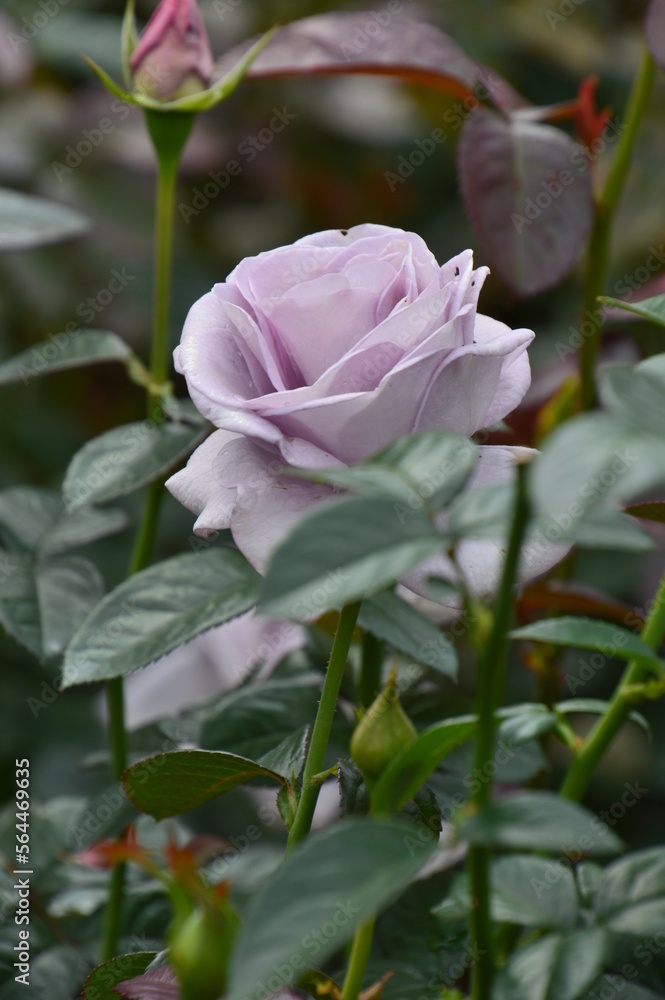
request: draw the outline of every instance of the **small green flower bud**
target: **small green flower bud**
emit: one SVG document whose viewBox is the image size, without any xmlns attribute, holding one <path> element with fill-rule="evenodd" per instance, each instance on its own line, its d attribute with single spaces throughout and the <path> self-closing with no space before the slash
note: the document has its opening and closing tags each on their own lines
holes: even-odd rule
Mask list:
<svg viewBox="0 0 665 1000">
<path fill-rule="evenodd" d="M 225 900 L 218 906 L 199 906 L 170 934 L 170 962 L 179 982 L 182 1000 L 216 1000 L 226 991 L 228 963 L 233 945 L 239 926 L 239 917 Z"/>
<path fill-rule="evenodd" d="M 367 779 L 376 780 L 387 766 L 401 751 L 413 741 L 417 735 L 416 729 L 400 704 L 394 671 L 386 685 L 367 711 L 355 730 L 352 737 L 350 747 L 352 758 Z"/>
</svg>

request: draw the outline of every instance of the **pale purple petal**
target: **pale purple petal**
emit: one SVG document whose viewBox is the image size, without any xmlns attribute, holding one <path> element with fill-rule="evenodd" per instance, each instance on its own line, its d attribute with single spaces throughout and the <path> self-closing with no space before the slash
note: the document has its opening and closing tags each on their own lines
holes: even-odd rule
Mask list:
<svg viewBox="0 0 665 1000">
<path fill-rule="evenodd" d="M 264 572 L 273 550 L 296 524 L 322 503 L 329 501 L 335 496 L 331 488 L 281 475 L 283 461 L 277 451 L 264 448 L 246 439 L 238 439 L 224 448 L 214 459 L 214 475 L 218 480 L 235 489 L 235 498 L 230 518 L 230 527 L 236 544 L 251 564 L 260 572 Z"/>
<path fill-rule="evenodd" d="M 528 334 L 515 350 L 505 356 L 501 369 L 501 374 L 489 407 L 484 418 L 484 425 L 489 427 L 501 420 L 516 408 L 524 397 L 531 382 L 531 373 L 527 349 L 534 336 L 531 331 L 515 331 Z M 508 337 L 511 331 L 506 325 L 478 313 L 475 326 L 478 343 L 488 342 L 495 335 Z"/>
<path fill-rule="evenodd" d="M 226 489 L 214 476 L 214 466 L 217 456 L 230 442 L 237 440 L 237 436 L 218 429 L 195 450 L 184 469 L 170 477 L 166 482 L 166 486 L 175 498 L 189 510 L 197 516 L 195 531 L 205 536 L 229 526 L 232 508 L 235 501 L 235 489 Z"/>
</svg>

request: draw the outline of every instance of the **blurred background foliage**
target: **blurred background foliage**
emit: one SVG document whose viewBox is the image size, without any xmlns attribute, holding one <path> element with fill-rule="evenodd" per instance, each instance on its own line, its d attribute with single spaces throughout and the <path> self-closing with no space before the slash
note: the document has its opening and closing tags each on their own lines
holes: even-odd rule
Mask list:
<svg viewBox="0 0 665 1000">
<path fill-rule="evenodd" d="M 371 221 L 417 231 L 441 261 L 475 243 L 458 194 L 454 151 L 459 131 L 441 122 L 456 100 L 444 94 L 372 76 L 314 80 L 247 83 L 215 111 L 199 118 L 183 164 L 177 234 L 172 341 L 175 347 L 188 307 L 243 258 L 316 231 Z M 75 323 L 117 332 L 145 358 L 149 336 L 153 170 L 152 157 L 139 112 L 122 107 L 101 88 L 78 56 L 83 50 L 119 78 L 119 39 L 123 0 L 2 0 L 0 34 L 26 29 L 17 52 L 0 51 L 0 184 L 77 206 L 93 221 L 88 237 L 59 247 L 0 257 L 0 361 Z M 470 54 L 501 73 L 534 104 L 572 100 L 583 77 L 599 76 L 598 106 L 611 106 L 619 122 L 641 51 L 644 2 L 533 0 L 402 0 L 405 14 L 440 25 Z M 103 365 L 0 389 L 0 488 L 21 484 L 58 488 L 70 457 L 85 441 L 111 427 L 143 417 L 144 398 L 119 366 Z M 40 666 L 2 637 L 0 754 L 3 798 L 11 794 L 14 757 L 32 758 L 34 797 L 90 795 L 105 787 L 106 776 L 89 757 L 105 747 L 97 691 L 78 687 L 47 706 L 44 691 L 57 677 L 57 665 Z M 481 309 L 513 326 L 535 329 L 533 391 L 512 421 L 511 442 L 530 445 L 534 414 L 566 371 L 555 350 L 580 320 L 581 272 L 576 270 L 560 286 L 530 301 L 517 301 L 496 278 L 489 277 L 481 298 Z M 664 237 L 665 85 L 659 80 L 616 226 L 610 284 L 640 266 Z M 665 771 L 657 762 L 665 747 L 662 709 L 646 706 L 655 734 L 651 748 L 635 727 L 627 727 L 595 780 L 590 805 L 614 802 L 637 773 L 650 792 L 617 826 L 634 848 L 662 839 Z M 271 25 L 331 9 L 320 0 L 200 0 L 215 54 Z M 630 606 L 644 607 L 662 569 L 662 550 L 650 556 L 597 551 L 577 559 L 577 577 Z M 605 359 L 629 362 L 662 350 L 659 331 L 624 321 L 607 327 Z M 467 709 L 470 689 L 469 655 L 458 690 L 444 683 L 435 694 L 404 701 L 418 723 Z M 161 511 L 159 557 L 190 549 L 192 517 L 167 496 Z M 124 578 L 132 535 L 128 531 L 93 547 L 109 588 Z M 447 128 L 447 141 L 392 190 L 386 176 L 436 127 Z M 516 701 L 538 697 L 537 675 L 513 647 L 509 697 Z M 223 800 L 225 834 L 252 822 L 253 808 L 241 792 Z M 294 118 L 252 157 L 246 141 L 267 127 L 276 107 Z M 613 662 L 584 686 L 584 697 L 607 697 L 621 669 Z M 209 177 L 235 158 L 243 167 L 223 191 Z M 126 276 L 126 287 L 105 306 L 99 304 L 115 270 Z M 560 664 L 561 676 L 579 671 L 579 652 Z M 97 146 L 85 136 L 100 133 L 102 119 L 112 123 Z M 147 19 L 154 4 L 137 0 L 138 18 Z M 334 9 L 373 10 L 365 2 L 348 2 Z M 198 825 L 220 825 L 210 808 Z M 124 504 L 135 519 L 139 497 Z M 574 8 L 562 21 L 548 15 Z M 155 736 L 146 749 L 158 749 L 162 741 Z M 45 703 L 35 712 L 31 697 Z M 558 696 L 571 695 L 563 682 Z"/>
</svg>

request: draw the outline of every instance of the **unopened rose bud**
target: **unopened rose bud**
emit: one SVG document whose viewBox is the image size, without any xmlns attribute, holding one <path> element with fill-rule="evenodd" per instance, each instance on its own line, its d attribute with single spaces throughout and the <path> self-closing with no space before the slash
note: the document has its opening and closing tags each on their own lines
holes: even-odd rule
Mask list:
<svg viewBox="0 0 665 1000">
<path fill-rule="evenodd" d="M 182 1000 L 217 1000 L 226 990 L 227 970 L 231 952 L 239 927 L 239 919 L 229 904 L 224 900 L 219 908 L 198 906 L 170 935 L 170 963 L 178 978 Z"/>
<path fill-rule="evenodd" d="M 135 90 L 157 100 L 164 102 L 195 94 L 209 87 L 213 71 L 213 59 L 205 27 L 195 0 L 162 0 L 150 19 L 131 57 L 130 65 Z"/>
<path fill-rule="evenodd" d="M 365 777 L 371 781 L 376 780 L 392 760 L 416 738 L 417 734 L 415 727 L 401 706 L 395 677 L 393 673 L 384 688 L 372 704 L 353 733 L 350 748 L 352 758 Z"/>
</svg>

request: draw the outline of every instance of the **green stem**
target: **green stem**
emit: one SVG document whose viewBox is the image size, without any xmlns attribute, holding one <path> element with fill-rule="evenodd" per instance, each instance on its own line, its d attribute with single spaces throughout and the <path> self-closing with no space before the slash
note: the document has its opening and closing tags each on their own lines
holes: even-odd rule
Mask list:
<svg viewBox="0 0 665 1000">
<path fill-rule="evenodd" d="M 150 371 L 152 380 L 160 385 L 166 381 L 169 369 L 169 325 L 170 281 L 172 266 L 175 201 L 178 170 L 178 159 L 158 158 L 155 228 L 153 312 L 153 326 Z M 148 392 L 149 416 L 158 423 L 164 420 L 160 395 Z"/>
<path fill-rule="evenodd" d="M 303 775 L 301 792 L 294 820 L 288 838 L 287 853 L 307 835 L 310 829 L 319 793 L 319 785 L 313 780 L 316 775 L 323 771 L 328 741 L 352 638 L 360 607 L 360 601 L 346 605 L 342 610 L 334 640 L 315 721 L 313 727 Z"/>
<path fill-rule="evenodd" d="M 374 920 L 372 919 L 359 925 L 355 933 L 350 957 L 342 992 L 342 1000 L 357 1000 L 362 987 L 364 977 L 372 946 L 374 927 Z"/>
<path fill-rule="evenodd" d="M 478 722 L 475 749 L 474 772 L 483 778 L 472 798 L 475 809 L 480 810 L 491 801 L 492 779 L 488 763 L 493 759 L 495 739 L 495 713 L 502 697 L 507 641 L 506 637 L 510 619 L 514 587 L 518 568 L 520 551 L 528 517 L 528 502 L 526 488 L 526 467 L 522 464 L 518 468 L 516 499 L 508 546 L 490 635 L 478 662 L 476 681 L 476 698 Z M 481 847 L 470 847 L 469 854 L 471 892 L 473 903 L 470 916 L 470 931 L 472 944 L 478 957 L 472 976 L 472 1000 L 490 1000 L 495 966 L 494 962 L 490 900 L 489 851 Z"/>
<path fill-rule="evenodd" d="M 587 738 L 582 748 L 571 764 L 560 791 L 563 797 L 577 801 L 583 797 L 598 764 L 626 720 L 635 703 L 630 689 L 643 682 L 652 670 L 648 663 L 633 660 L 627 666 L 606 712 L 597 722 Z M 665 574 L 662 579 L 653 605 L 641 633 L 642 641 L 654 650 L 660 648 L 665 630 Z"/>
<path fill-rule="evenodd" d="M 150 373 L 150 386 L 147 391 L 147 417 L 160 424 L 164 418 L 160 388 L 166 380 L 169 372 L 169 318 L 176 191 L 179 161 L 193 121 L 193 116 L 160 112 L 147 112 L 145 118 L 156 150 L 157 171 L 155 218 L 153 293 L 153 314 Z M 146 492 L 144 507 L 131 555 L 128 576 L 138 573 L 148 565 L 154 545 L 163 486 L 161 480 L 150 484 Z M 120 781 L 127 764 L 127 738 L 124 720 L 124 701 L 123 678 L 119 677 L 107 682 L 107 697 L 109 720 L 109 739 L 114 779 Z M 104 922 L 102 946 L 102 962 L 115 957 L 120 929 L 124 891 L 125 864 L 121 863 L 113 868 Z"/>
<path fill-rule="evenodd" d="M 357 699 L 359 704 L 366 708 L 370 706 L 377 696 L 381 688 L 382 670 L 385 648 L 385 644 L 370 633 L 365 631 L 363 637 L 361 671 L 358 683 Z"/>
<path fill-rule="evenodd" d="M 598 308 L 597 298 L 604 292 L 608 268 L 612 222 L 631 164 L 638 130 L 648 105 L 657 70 L 650 54 L 647 50 L 632 88 L 625 116 L 626 126 L 621 135 L 602 191 L 597 199 L 594 222 L 588 247 L 583 309 L 584 317 L 592 322 L 593 330 L 590 336 L 583 339 L 579 354 L 580 386 L 582 408 L 587 411 L 595 405 L 595 390 L 594 369 L 601 338 L 602 324 L 592 319 Z"/>
</svg>

